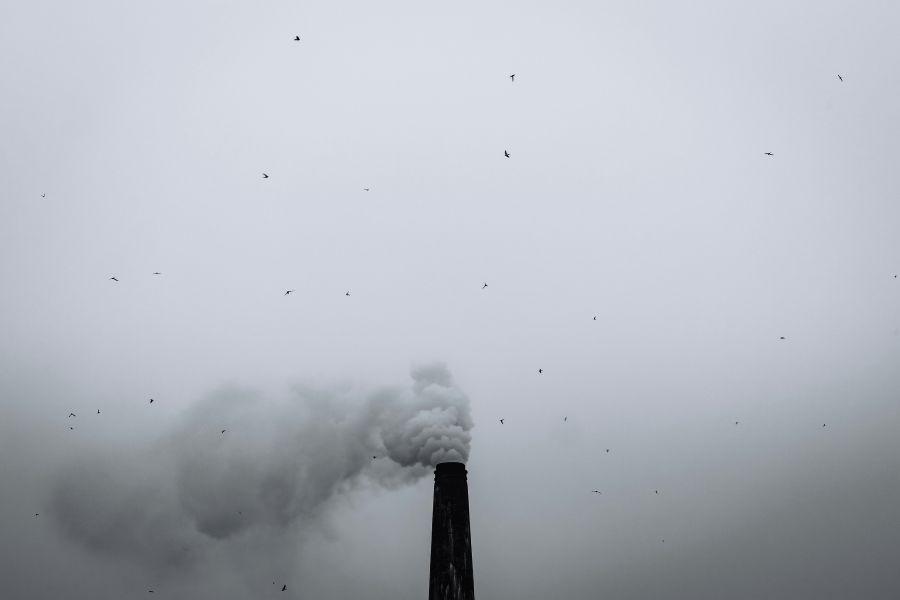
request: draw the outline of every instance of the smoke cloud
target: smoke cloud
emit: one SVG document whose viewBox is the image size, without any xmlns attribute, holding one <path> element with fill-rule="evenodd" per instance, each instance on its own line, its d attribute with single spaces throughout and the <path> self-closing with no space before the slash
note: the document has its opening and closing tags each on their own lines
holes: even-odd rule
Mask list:
<svg viewBox="0 0 900 600">
<path fill-rule="evenodd" d="M 388 489 L 412 483 L 430 472 L 438 462 L 468 460 L 472 423 L 467 396 L 456 386 L 446 365 L 428 364 L 411 369 L 412 384 L 407 388 L 386 387 L 363 394 L 351 387 L 324 389 L 297 385 L 287 402 L 272 403 L 247 390 L 229 389 L 215 393 L 191 409 L 173 433 L 144 450 L 75 458 L 52 487 L 50 506 L 54 520 L 67 538 L 97 553 L 125 558 L 160 569 L 183 570 L 230 545 L 249 544 L 262 552 L 284 541 L 284 536 L 320 519 L 338 497 L 362 485 Z"/>
</svg>

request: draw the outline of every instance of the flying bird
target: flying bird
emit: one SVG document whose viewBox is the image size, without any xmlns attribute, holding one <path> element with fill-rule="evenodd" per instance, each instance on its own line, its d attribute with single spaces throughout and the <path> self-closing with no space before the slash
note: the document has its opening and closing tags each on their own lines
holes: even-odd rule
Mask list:
<svg viewBox="0 0 900 600">
<path fill-rule="evenodd" d="M 76 414 L 72 412 L 70 412 L 67 418 L 70 417 L 76 417 Z"/>
<path fill-rule="evenodd" d="M 593 320 L 595 321 L 597 320 L 597 316 L 593 316 Z"/>
<path fill-rule="evenodd" d="M 509 76 L 512 82 L 514 82 L 515 74 L 512 74 Z"/>
<path fill-rule="evenodd" d="M 114 277 L 110 277 L 109 279 L 117 282 L 119 281 L 116 277 L 112 276 Z"/>
<path fill-rule="evenodd" d="M 46 194 L 44 193 L 42 193 L 41 196 L 43 198 L 45 198 Z"/>
<path fill-rule="evenodd" d="M 97 413 L 98 414 L 100 414 L 100 410 L 98 408 Z"/>
<path fill-rule="evenodd" d="M 370 190 L 370 188 L 366 187 L 368 188 L 363 188 L 364 191 L 369 192 Z"/>
<path fill-rule="evenodd" d="M 564 416 L 564 422 L 568 421 L 567 420 L 567 416 Z"/>
<path fill-rule="evenodd" d="M 602 494 L 603 493 L 598 490 L 592 490 L 592 493 Z"/>
<path fill-rule="evenodd" d="M 739 421 L 735 421 L 735 424 L 736 426 L 739 425 Z"/>
<path fill-rule="evenodd" d="M 39 516 L 39 513 L 35 513 L 34 515 L 35 517 Z"/>
<path fill-rule="evenodd" d="M 350 296 L 350 292 L 349 289 L 346 293 L 345 291 L 345 296 L 349 296 L 348 297 Z"/>
<path fill-rule="evenodd" d="M 293 290 L 288 290 L 286 291 L 285 291 L 284 295 L 286 296 L 295 291 Z"/>
<path fill-rule="evenodd" d="M 772 152 L 765 152 L 764 154 L 768 156 L 774 156 Z"/>
<path fill-rule="evenodd" d="M 161 273 L 159 272 L 154 272 L 151 274 L 156 275 L 161 275 Z"/>
<path fill-rule="evenodd" d="M 538 373 L 541 374 L 542 372 L 542 368 L 539 368 Z"/>
<path fill-rule="evenodd" d="M 151 405 L 154 401 L 154 400 L 152 397 L 150 400 L 149 398 L 149 402 Z"/>
<path fill-rule="evenodd" d="M 785 336 L 780 336 L 779 338 L 780 340 L 784 340 L 786 339 Z"/>
<path fill-rule="evenodd" d="M 377 457 L 378 456 L 374 455 L 373 454 L 372 459 L 377 459 Z"/>
<path fill-rule="evenodd" d="M 286 591 L 287 587 L 286 584 L 284 585 L 283 586 L 281 591 Z"/>
<path fill-rule="evenodd" d="M 223 434 L 228 430 L 226 429 L 222 429 L 220 433 Z"/>
<path fill-rule="evenodd" d="M 74 430 L 74 427 L 70 426 L 69 427 L 70 430 Z"/>
<path fill-rule="evenodd" d="M 655 494 L 658 494 L 658 490 L 655 490 Z"/>
<path fill-rule="evenodd" d="M 607 453 L 611 452 L 609 451 L 611 450 L 607 448 L 605 451 Z"/>
<path fill-rule="evenodd" d="M 262 173 L 262 177 L 265 179 L 269 178 L 269 177 L 266 173 Z"/>
<path fill-rule="evenodd" d="M 502 418 L 500 419 L 499 420 L 499 421 L 501 425 L 504 424 L 504 419 Z"/>
<path fill-rule="evenodd" d="M 841 82 L 843 82 L 843 79 L 841 75 L 839 74 L 837 74 L 838 77 Z"/>
<path fill-rule="evenodd" d="M 510 155 L 507 150 L 504 150 L 504 155 L 507 159 L 508 157 L 509 159 Z"/>
<path fill-rule="evenodd" d="M 483 283 L 482 289 L 486 289 L 484 288 L 488 287 L 488 285 L 485 281 L 485 283 Z"/>
<path fill-rule="evenodd" d="M 295 36 L 294 41 L 300 41 L 300 37 L 299 36 Z"/>
<path fill-rule="evenodd" d="M 825 428 L 826 426 L 827 425 L 823 423 L 822 427 Z"/>
</svg>

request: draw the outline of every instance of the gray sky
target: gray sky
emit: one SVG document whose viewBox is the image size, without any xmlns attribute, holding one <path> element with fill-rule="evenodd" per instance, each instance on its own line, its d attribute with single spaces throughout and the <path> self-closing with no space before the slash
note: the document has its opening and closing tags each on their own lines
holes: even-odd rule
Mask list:
<svg viewBox="0 0 900 600">
<path fill-rule="evenodd" d="M 471 403 L 470 493 L 476 594 L 483 599 L 883 599 L 900 597 L 900 407 L 900 202 L 900 45 L 897 2 L 388 3 L 346 2 L 8 2 L 0 11 L 0 487 L 0 596 L 17 599 L 168 598 L 422 598 L 427 592 L 432 481 L 425 469 L 354 462 L 371 448 L 331 422 L 361 425 L 384 397 L 402 406 L 422 400 L 410 378 L 411 365 L 442 360 L 451 374 L 438 401 Z M 161 565 L 153 559 L 178 511 L 211 509 L 304 464 L 292 482 L 306 492 L 340 471 L 347 479 L 286 512 L 258 514 L 262 528 L 232 535 L 233 522 L 210 525 L 231 537 L 203 541 L 193 560 Z M 171 494 L 198 485 L 193 509 Z M 79 508 L 63 512 L 58 499 L 72 497 Z"/>
</svg>

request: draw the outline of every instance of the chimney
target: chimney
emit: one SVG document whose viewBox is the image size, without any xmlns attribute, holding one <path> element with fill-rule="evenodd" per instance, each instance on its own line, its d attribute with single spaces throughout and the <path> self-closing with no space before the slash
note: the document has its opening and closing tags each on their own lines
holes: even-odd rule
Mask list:
<svg viewBox="0 0 900 600">
<path fill-rule="evenodd" d="M 429 600 L 474 600 L 474 586 L 471 547 L 467 483 L 467 472 L 463 463 L 455 462 L 446 462 L 436 465 L 434 490 L 429 591 Z"/>
</svg>

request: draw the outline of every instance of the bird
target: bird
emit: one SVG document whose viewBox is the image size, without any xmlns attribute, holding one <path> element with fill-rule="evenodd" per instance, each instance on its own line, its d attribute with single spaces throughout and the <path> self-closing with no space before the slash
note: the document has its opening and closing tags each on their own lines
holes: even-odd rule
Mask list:
<svg viewBox="0 0 900 600">
<path fill-rule="evenodd" d="M 161 275 L 161 273 L 159 272 L 154 272 L 151 274 L 156 275 Z"/>
<path fill-rule="evenodd" d="M 482 289 L 484 289 L 488 287 L 488 285 L 485 281 L 485 283 L 483 283 Z"/>
<path fill-rule="evenodd" d="M 603 493 L 598 490 L 592 490 L 592 493 L 602 494 Z"/>
<path fill-rule="evenodd" d="M 564 416 L 564 422 L 568 421 L 567 420 L 567 416 Z"/>
<path fill-rule="evenodd" d="M 837 76 L 842 83 L 843 81 L 843 79 L 841 75 L 839 74 L 837 74 Z"/>
<path fill-rule="evenodd" d="M 765 152 L 764 154 L 768 156 L 773 156 L 775 155 L 771 152 Z"/>
<path fill-rule="evenodd" d="M 593 320 L 595 321 L 597 320 L 597 316 L 593 316 Z"/>
<path fill-rule="evenodd" d="M 152 398 L 151 399 L 150 397 L 149 402 L 151 405 L 154 401 L 154 399 Z"/>
<path fill-rule="evenodd" d="M 538 371 L 539 374 L 542 374 L 542 368 L 539 368 Z"/>
<path fill-rule="evenodd" d="M 366 187 L 368 188 L 363 188 L 364 191 L 369 192 L 370 190 L 370 188 Z"/>
<path fill-rule="evenodd" d="M 154 593 L 154 590 L 148 590 L 148 593 Z"/>
<path fill-rule="evenodd" d="M 346 293 L 345 291 L 345 296 L 349 296 L 348 297 L 350 296 L 350 292 L 349 289 Z"/>
<path fill-rule="evenodd" d="M 898 276 L 899 275 L 895 274 L 894 273 L 893 278 L 898 278 Z"/>
<path fill-rule="evenodd" d="M 300 41 L 300 38 L 298 34 L 296 37 L 295 35 L 294 41 Z"/>
<path fill-rule="evenodd" d="M 739 421 L 735 421 L 735 424 L 736 426 L 739 425 Z"/>
<path fill-rule="evenodd" d="M 43 192 L 41 195 L 42 198 L 45 198 L 46 196 L 45 192 L 44 194 Z"/>
<path fill-rule="evenodd" d="M 378 456 L 374 455 L 373 454 L 372 459 L 377 459 L 377 457 Z"/>
<path fill-rule="evenodd" d="M 223 434 L 228 430 L 226 429 L 222 429 L 220 433 Z"/>
<path fill-rule="evenodd" d="M 507 159 L 508 157 L 509 159 L 510 155 L 507 150 L 504 150 L 504 155 Z"/>
<path fill-rule="evenodd" d="M 504 423 L 504 419 L 502 418 L 498 420 L 502 426 Z"/>
<path fill-rule="evenodd" d="M 780 340 L 784 340 L 786 339 L 785 336 L 780 336 L 779 338 Z"/>
<path fill-rule="evenodd" d="M 262 178 L 266 179 L 270 177 L 265 173 L 262 173 Z"/>
<path fill-rule="evenodd" d="M 826 426 L 827 425 L 823 423 L 822 427 L 825 428 Z"/>
<path fill-rule="evenodd" d="M 119 281 L 116 277 L 112 276 L 114 277 L 110 277 L 109 279 L 117 282 Z"/>
<path fill-rule="evenodd" d="M 286 591 L 287 587 L 286 584 L 284 585 L 283 586 L 281 591 Z"/>
<path fill-rule="evenodd" d="M 515 74 L 512 74 L 509 76 L 512 82 L 514 82 Z"/>
<path fill-rule="evenodd" d="M 605 451 L 607 453 L 611 452 L 609 451 L 611 450 L 607 448 Z"/>
<path fill-rule="evenodd" d="M 288 290 L 286 291 L 285 291 L 284 295 L 286 296 L 295 291 L 293 290 Z"/>
<path fill-rule="evenodd" d="M 74 427 L 70 426 L 69 427 L 70 430 L 74 430 Z"/>
<path fill-rule="evenodd" d="M 98 409 L 97 412 L 97 414 L 100 414 L 101 411 Z"/>
<path fill-rule="evenodd" d="M 658 490 L 655 490 L 655 494 L 658 494 L 659 493 Z"/>
<path fill-rule="evenodd" d="M 67 418 L 72 417 L 76 417 L 76 414 L 72 412 L 70 412 Z"/>
</svg>

